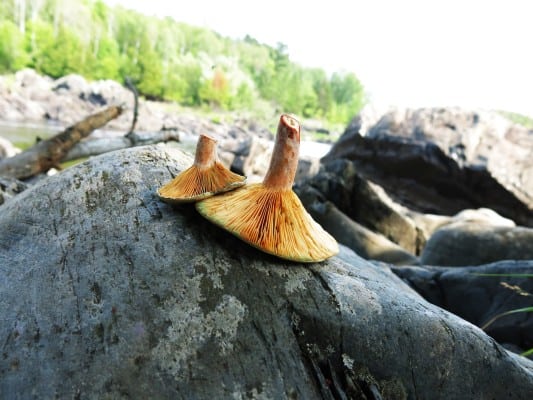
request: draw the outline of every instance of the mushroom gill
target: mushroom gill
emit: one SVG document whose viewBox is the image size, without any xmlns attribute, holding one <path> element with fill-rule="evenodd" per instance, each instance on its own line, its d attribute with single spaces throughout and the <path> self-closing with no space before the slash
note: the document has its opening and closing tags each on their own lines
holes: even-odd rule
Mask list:
<svg viewBox="0 0 533 400">
<path fill-rule="evenodd" d="M 179 203 L 192 202 L 207 198 L 216 194 L 232 190 L 245 184 L 245 177 L 232 172 L 219 161 L 216 151 L 216 140 L 202 133 L 199 138 L 196 150 L 195 160 L 192 166 L 178 174 L 174 179 L 163 186 L 157 192 L 158 196 L 164 201 L 170 203 Z"/>
<path fill-rule="evenodd" d="M 312 262 L 321 261 L 338 253 L 338 244 L 307 212 L 298 197 L 292 190 L 298 160 L 300 136 L 299 123 L 293 118 L 284 114 L 280 119 L 276 140 L 269 168 L 262 183 L 251 184 L 234 191 L 197 202 L 196 207 L 200 214 L 217 225 L 227 230 L 249 244 L 263 251 L 285 259 L 303 262 Z"/>
</svg>

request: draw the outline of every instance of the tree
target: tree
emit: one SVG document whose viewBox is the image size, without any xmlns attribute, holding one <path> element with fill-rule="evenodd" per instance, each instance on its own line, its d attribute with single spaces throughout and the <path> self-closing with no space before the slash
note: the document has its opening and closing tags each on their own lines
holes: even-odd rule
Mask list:
<svg viewBox="0 0 533 400">
<path fill-rule="evenodd" d="M 25 38 L 16 25 L 10 21 L 5 20 L 0 22 L 0 72 L 3 73 L 17 70 L 25 67 L 29 59 L 29 58 L 25 50 L 24 42 Z"/>
<path fill-rule="evenodd" d="M 120 74 L 120 55 L 117 43 L 111 38 L 105 37 L 100 39 L 97 51 L 92 57 L 91 63 L 91 69 L 87 73 L 88 76 L 93 79 L 111 79 L 121 81 L 123 77 Z"/>
<path fill-rule="evenodd" d="M 334 73 L 331 78 L 330 83 L 333 97 L 335 104 L 328 114 L 328 119 L 337 122 L 348 123 L 352 117 L 358 113 L 364 104 L 364 92 L 363 87 L 357 77 L 352 73 L 341 74 L 339 73 Z"/>
<path fill-rule="evenodd" d="M 38 72 L 57 77 L 70 73 L 79 73 L 90 79 L 112 79 L 122 81 L 127 75 L 134 82 L 142 95 L 152 98 L 172 100 L 191 106 L 206 104 L 227 109 L 254 108 L 258 102 L 260 107 L 267 107 L 308 117 L 324 117 L 335 122 L 346 122 L 360 110 L 364 100 L 364 91 L 354 74 L 334 74 L 329 79 L 323 70 L 305 68 L 290 61 L 287 45 L 279 43 L 274 47 L 260 43 L 248 35 L 242 41 L 226 38 L 210 30 L 177 22 L 169 18 L 162 19 L 145 16 L 118 6 L 110 9 L 103 0 L 0 0 L 0 72 L 12 72 L 27 66 L 35 68 Z"/>
<path fill-rule="evenodd" d="M 56 37 L 50 24 L 34 23 L 31 28 L 35 30 L 35 42 L 31 48 L 32 66 L 38 71 L 56 78 L 72 73 L 83 71 L 83 61 L 84 53 L 79 51 L 82 46 L 79 38 L 65 27 L 61 26 Z"/>
<path fill-rule="evenodd" d="M 213 76 L 210 80 L 206 80 L 200 89 L 199 94 L 201 100 L 210 104 L 211 105 L 227 109 L 230 103 L 230 94 L 228 81 L 223 71 L 219 68 L 215 68 Z"/>
</svg>

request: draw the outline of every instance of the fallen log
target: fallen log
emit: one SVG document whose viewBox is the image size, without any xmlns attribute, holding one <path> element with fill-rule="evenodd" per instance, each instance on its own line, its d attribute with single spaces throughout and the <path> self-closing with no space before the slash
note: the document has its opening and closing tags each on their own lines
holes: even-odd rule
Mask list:
<svg viewBox="0 0 533 400">
<path fill-rule="evenodd" d="M 119 106 L 112 106 L 102 111 L 89 116 L 83 120 L 69 127 L 52 138 L 40 141 L 23 152 L 11 157 L 0 160 L 0 176 L 22 179 L 29 178 L 40 173 L 46 172 L 53 167 L 57 167 L 64 158 L 71 148 L 83 138 L 87 136 L 93 131 L 103 126 L 111 120 L 121 115 L 123 108 Z"/>
<path fill-rule="evenodd" d="M 68 161 L 98 155 L 111 151 L 144 145 L 154 144 L 162 142 L 175 141 L 180 141 L 179 132 L 173 131 L 146 132 L 142 133 L 130 133 L 124 136 L 89 139 L 77 143 L 65 156 L 64 161 Z"/>
</svg>

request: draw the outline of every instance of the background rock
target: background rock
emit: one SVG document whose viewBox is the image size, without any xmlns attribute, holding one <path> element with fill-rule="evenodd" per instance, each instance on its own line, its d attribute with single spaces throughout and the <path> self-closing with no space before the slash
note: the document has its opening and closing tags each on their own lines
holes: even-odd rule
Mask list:
<svg viewBox="0 0 533 400">
<path fill-rule="evenodd" d="M 0 300 L 2 356 L 0 360 L 0 393 L 12 398 L 230 398 L 362 398 L 365 393 L 380 393 L 383 398 L 422 398 L 443 399 L 464 398 L 465 393 L 474 398 L 503 398 L 528 399 L 533 389 L 533 363 L 504 350 L 478 328 L 422 299 L 386 267 L 374 265 L 343 249 L 340 256 L 319 264 L 305 265 L 283 261 L 259 252 L 199 217 L 191 206 L 172 209 L 155 198 L 154 190 L 192 162 L 190 156 L 176 158 L 159 148 L 148 147 L 106 154 L 47 178 L 0 207 Z"/>
<path fill-rule="evenodd" d="M 341 211 L 332 203 L 324 199 L 320 192 L 313 188 L 308 186 L 300 186 L 296 190 L 307 210 L 318 223 L 327 231 L 340 243 L 348 247 L 354 251 L 360 256 L 368 260 L 377 260 L 397 265 L 419 265 L 419 260 L 415 256 L 407 251 L 397 244 L 389 240 L 384 236 L 368 229 L 351 219 Z"/>
<path fill-rule="evenodd" d="M 430 302 L 458 315 L 470 322 L 479 326 L 483 325 L 499 314 L 515 309 L 531 307 L 533 298 L 533 278 L 525 276 L 483 276 L 483 274 L 533 274 L 533 259 L 523 261 L 505 261 L 474 267 L 408 267 L 394 268 L 393 271 L 411 285 L 419 293 Z M 533 348 L 533 313 L 524 312 L 506 316 L 497 320 L 487 328 L 487 333 L 502 343 L 514 345 L 520 352 Z"/>
<path fill-rule="evenodd" d="M 533 135 L 525 128 L 515 125 L 494 113 L 485 113 L 449 108 L 437 109 L 397 110 L 384 115 L 368 132 L 365 137 L 361 136 L 357 124 L 348 129 L 325 157 L 324 161 L 346 158 L 355 162 L 359 174 L 384 188 L 393 199 L 403 205 L 420 212 L 447 215 L 452 215 L 464 209 L 484 207 L 491 209 L 521 225 L 533 227 Z"/>
<path fill-rule="evenodd" d="M 17 195 L 28 188 L 28 185 L 25 183 L 13 178 L 9 178 L 0 176 L 0 205 Z"/>
<path fill-rule="evenodd" d="M 419 254 L 424 244 L 426 239 L 402 207 L 397 204 L 377 185 L 361 177 L 355 163 L 340 158 L 329 162 L 322 161 L 322 167 L 316 175 L 297 184 L 295 190 L 298 194 L 300 190 L 305 190 L 306 186 L 311 186 L 320 192 L 324 198 L 332 202 L 337 208 L 356 222 L 373 231 L 381 234 L 391 241 L 399 245 L 412 254 Z M 310 209 L 314 206 L 305 199 L 304 204 Z"/>
<path fill-rule="evenodd" d="M 437 230 L 428 241 L 421 255 L 421 262 L 425 265 L 452 266 L 479 265 L 502 260 L 533 260 L 533 229 L 524 227 L 514 227 L 493 225 L 481 222 L 467 221 L 449 224 Z"/>
<path fill-rule="evenodd" d="M 0 138 L 0 159 L 13 156 L 18 153 L 21 151 L 15 147 L 7 140 L 1 137 Z"/>
</svg>

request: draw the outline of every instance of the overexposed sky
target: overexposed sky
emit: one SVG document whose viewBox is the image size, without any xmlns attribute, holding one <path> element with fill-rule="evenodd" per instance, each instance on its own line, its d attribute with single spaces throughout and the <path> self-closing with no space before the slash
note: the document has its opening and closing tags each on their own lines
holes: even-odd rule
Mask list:
<svg viewBox="0 0 533 400">
<path fill-rule="evenodd" d="M 248 34 L 261 42 L 274 46 L 279 42 L 286 44 L 291 60 L 307 67 L 320 67 L 330 72 L 350 71 L 356 74 L 371 96 L 371 100 L 379 105 L 393 105 L 417 107 L 432 106 L 455 106 L 509 110 L 533 116 L 533 2 L 526 0 L 327 0 L 290 1 L 270 0 L 257 1 L 247 0 L 107 0 L 108 5 L 118 3 L 149 15 L 170 16 L 179 21 L 212 29 L 225 36 L 241 38 Z"/>
</svg>

